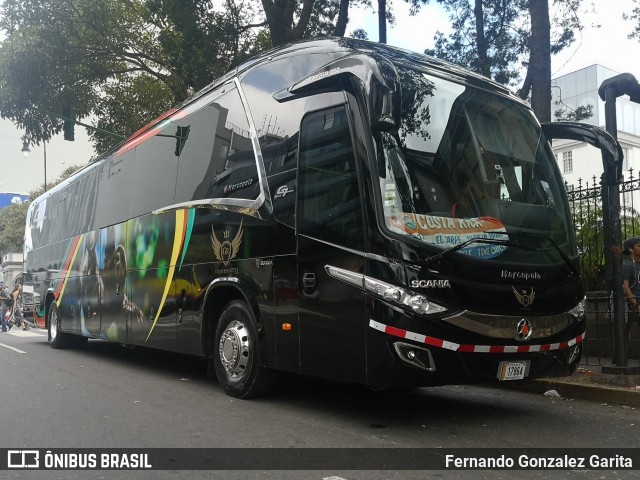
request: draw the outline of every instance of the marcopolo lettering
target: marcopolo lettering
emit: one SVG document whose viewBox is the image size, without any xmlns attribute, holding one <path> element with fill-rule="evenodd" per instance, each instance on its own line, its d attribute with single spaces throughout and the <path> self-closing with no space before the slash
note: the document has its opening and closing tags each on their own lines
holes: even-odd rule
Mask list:
<svg viewBox="0 0 640 480">
<path fill-rule="evenodd" d="M 502 270 L 500 274 L 500 278 L 504 279 L 517 280 L 522 280 L 526 281 L 531 280 L 542 280 L 542 275 L 537 272 L 526 272 L 518 271 Z"/>
<path fill-rule="evenodd" d="M 311 82 L 337 74 L 340 70 L 340 68 L 332 68 L 332 69 L 309 76 L 307 80 Z"/>
</svg>

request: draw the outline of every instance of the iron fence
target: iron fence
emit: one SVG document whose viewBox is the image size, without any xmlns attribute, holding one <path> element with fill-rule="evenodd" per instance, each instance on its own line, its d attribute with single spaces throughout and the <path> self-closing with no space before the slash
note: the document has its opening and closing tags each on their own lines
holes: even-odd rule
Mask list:
<svg viewBox="0 0 640 480">
<path fill-rule="evenodd" d="M 583 362 L 587 365 L 596 365 L 611 364 L 615 351 L 615 328 L 611 305 L 608 275 L 605 269 L 605 241 L 603 224 L 602 189 L 600 178 L 594 177 L 588 181 L 578 180 L 577 185 L 566 185 L 575 228 L 577 244 L 581 257 L 582 271 L 587 290 L 587 336 L 583 344 L 584 350 Z M 636 207 L 640 207 L 640 176 L 631 169 L 624 174 L 620 189 L 621 219 L 622 239 L 640 235 L 640 224 Z M 632 325 L 628 333 L 627 354 L 631 364 L 637 364 L 640 359 L 640 329 L 638 325 Z"/>
</svg>

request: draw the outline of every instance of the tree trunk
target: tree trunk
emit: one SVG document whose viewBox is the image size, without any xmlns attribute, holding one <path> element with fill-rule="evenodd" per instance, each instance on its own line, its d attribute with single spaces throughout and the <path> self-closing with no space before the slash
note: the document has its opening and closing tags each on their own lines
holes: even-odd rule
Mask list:
<svg viewBox="0 0 640 480">
<path fill-rule="evenodd" d="M 346 27 L 348 22 L 348 12 L 350 0 L 340 0 L 340 6 L 338 18 L 335 29 L 334 34 L 340 37 L 344 37 L 346 31 Z"/>
<path fill-rule="evenodd" d="M 488 42 L 485 35 L 483 9 L 483 0 L 475 0 L 474 12 L 476 29 L 476 38 L 478 54 L 478 72 L 485 76 L 491 78 L 490 64 L 488 58 Z"/>
<path fill-rule="evenodd" d="M 378 0 L 378 13 L 379 35 L 379 43 L 387 44 L 386 25 L 386 0 Z"/>
<path fill-rule="evenodd" d="M 294 26 L 294 15 L 297 3 L 297 0 L 261 0 L 271 35 L 272 45 L 277 46 L 300 40 L 303 38 L 310 19 L 313 6 L 315 0 L 304 0 L 298 23 Z"/>
<path fill-rule="evenodd" d="M 532 90 L 531 103 L 533 109 L 540 122 L 551 122 L 551 64 L 550 41 L 550 25 L 548 0 L 529 0 L 529 10 L 531 21 L 530 60 L 528 71 Z"/>
</svg>

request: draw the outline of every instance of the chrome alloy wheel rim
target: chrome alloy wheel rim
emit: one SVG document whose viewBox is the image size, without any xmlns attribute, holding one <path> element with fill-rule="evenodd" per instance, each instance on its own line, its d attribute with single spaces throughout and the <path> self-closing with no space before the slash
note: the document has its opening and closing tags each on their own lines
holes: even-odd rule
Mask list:
<svg viewBox="0 0 640 480">
<path fill-rule="evenodd" d="M 229 375 L 233 378 L 239 378 L 246 372 L 250 357 L 249 340 L 249 333 L 244 324 L 238 321 L 233 321 L 227 327 L 221 336 L 219 344 L 219 357 L 223 366 Z"/>
<path fill-rule="evenodd" d="M 50 317 L 50 327 L 49 325 L 50 337 L 51 341 L 54 341 L 57 336 L 57 331 L 58 327 L 57 322 L 57 311 L 52 311 Z"/>
</svg>

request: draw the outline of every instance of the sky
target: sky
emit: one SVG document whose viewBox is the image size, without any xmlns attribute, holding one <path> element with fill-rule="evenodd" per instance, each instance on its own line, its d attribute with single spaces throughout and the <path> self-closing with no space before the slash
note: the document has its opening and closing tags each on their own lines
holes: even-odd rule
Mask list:
<svg viewBox="0 0 640 480">
<path fill-rule="evenodd" d="M 626 38 L 633 29 L 633 24 L 622 19 L 623 12 L 630 13 L 634 6 L 633 0 L 583 0 L 584 5 L 580 17 L 585 28 L 578 36 L 577 41 L 565 51 L 552 59 L 552 76 L 557 77 L 596 64 L 618 71 L 631 73 L 640 80 L 640 41 Z M 0 192 L 25 194 L 44 184 L 44 170 L 45 160 L 43 144 L 32 146 L 30 155 L 25 158 L 21 153 L 23 133 L 7 120 L 0 119 Z M 395 0 L 393 8 L 397 20 L 396 25 L 388 28 L 387 39 L 389 44 L 419 52 L 433 47 L 435 33 L 439 30 L 447 33 L 450 27 L 446 12 L 433 0 L 430 5 L 423 7 L 416 16 L 409 16 L 406 2 Z M 48 183 L 57 178 L 67 167 L 85 164 L 95 154 L 84 128 L 75 126 L 75 142 L 64 141 L 61 133 L 46 144 L 46 174 Z M 357 28 L 363 28 L 368 32 L 370 40 L 378 40 L 376 11 L 359 9 L 350 12 L 347 33 L 351 32 Z"/>
<path fill-rule="evenodd" d="M 585 29 L 577 34 L 576 41 L 569 48 L 552 58 L 552 77 L 564 75 L 594 64 L 598 64 L 622 73 L 629 72 L 640 78 L 640 40 L 627 39 L 633 28 L 633 23 L 622 19 L 623 13 L 631 13 L 634 7 L 634 0 L 582 0 L 583 4 L 579 14 Z M 433 0 L 415 16 L 409 16 L 409 6 L 401 0 L 394 0 L 393 8 L 396 19 L 396 26 L 389 26 L 387 32 L 387 43 L 421 53 L 428 48 L 433 48 L 435 32 L 440 31 L 447 33 L 451 30 L 447 13 Z M 349 14 L 350 23 L 347 28 L 348 34 L 356 28 L 363 28 L 368 32 L 370 40 L 377 40 L 377 12 L 369 9 L 360 9 Z M 549 0 L 550 6 L 554 0 Z M 554 10 L 551 6 L 551 15 Z"/>
</svg>

